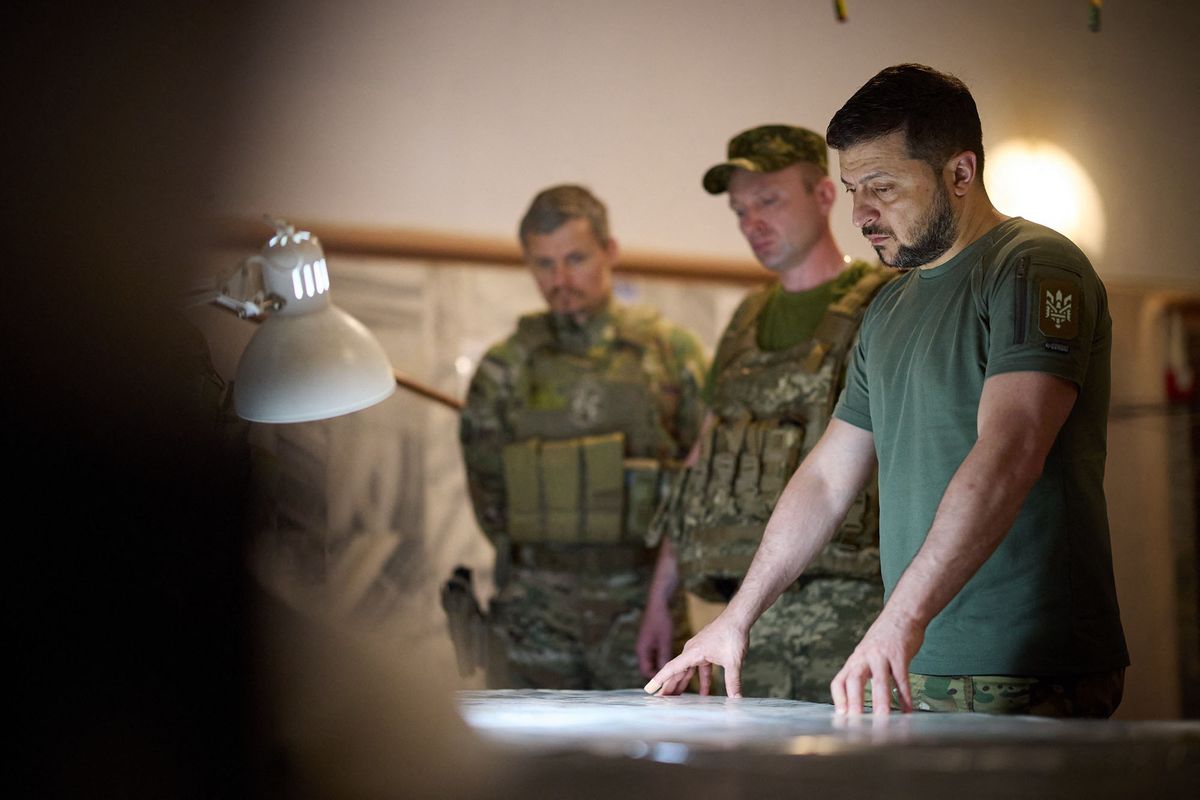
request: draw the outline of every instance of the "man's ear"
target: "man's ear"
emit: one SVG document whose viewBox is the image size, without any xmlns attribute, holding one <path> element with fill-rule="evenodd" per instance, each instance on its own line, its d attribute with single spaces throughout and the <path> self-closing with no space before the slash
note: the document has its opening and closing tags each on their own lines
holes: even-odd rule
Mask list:
<svg viewBox="0 0 1200 800">
<path fill-rule="evenodd" d="M 823 176 L 816 184 L 813 189 L 814 197 L 816 198 L 820 211 L 825 215 L 830 214 L 838 194 L 838 188 L 829 176 Z"/>
<path fill-rule="evenodd" d="M 611 261 L 615 262 L 619 256 L 619 246 L 615 237 L 610 236 L 607 242 L 604 246 L 604 250 Z"/>
<path fill-rule="evenodd" d="M 965 196 L 975 182 L 977 175 L 977 155 L 971 150 L 958 153 L 947 162 L 945 172 L 950 181 L 951 189 L 957 198 Z"/>
</svg>

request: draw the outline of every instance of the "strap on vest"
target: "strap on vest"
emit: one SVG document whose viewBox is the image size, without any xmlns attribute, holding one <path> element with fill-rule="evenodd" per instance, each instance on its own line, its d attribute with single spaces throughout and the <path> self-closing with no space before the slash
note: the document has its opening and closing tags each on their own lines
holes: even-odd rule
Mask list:
<svg viewBox="0 0 1200 800">
<path fill-rule="evenodd" d="M 827 308 L 813 335 L 814 344 L 804 365 L 806 371 L 815 372 L 829 355 L 840 361 L 844 358 L 857 331 L 862 314 L 866 306 L 881 287 L 896 275 L 879 269 L 873 269 L 867 271 L 843 296 Z"/>
<path fill-rule="evenodd" d="M 767 287 L 750 294 L 743 302 L 734 318 L 730 322 L 729 329 L 722 341 L 723 346 L 728 339 L 732 344 L 719 347 L 714 357 L 713 374 L 720 375 L 731 361 L 747 349 L 757 347 L 757 322 L 770 297 L 771 288 Z"/>
</svg>

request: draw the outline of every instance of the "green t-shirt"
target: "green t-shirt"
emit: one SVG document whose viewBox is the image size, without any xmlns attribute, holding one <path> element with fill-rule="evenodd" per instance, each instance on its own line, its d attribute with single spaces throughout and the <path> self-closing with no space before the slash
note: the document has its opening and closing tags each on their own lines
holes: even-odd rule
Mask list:
<svg viewBox="0 0 1200 800">
<path fill-rule="evenodd" d="M 792 347 L 811 337 L 828 306 L 832 304 L 840 292 L 834 291 L 839 279 L 835 278 L 808 290 L 797 292 L 787 292 L 778 284 L 773 287 L 758 319 L 757 330 L 757 346 L 764 351 L 775 352 Z"/>
<path fill-rule="evenodd" d="M 949 481 L 976 441 L 978 405 L 985 379 L 1005 372 L 1036 371 L 1060 376 L 1080 386 L 1079 395 L 1048 456 L 1041 475 L 999 547 L 927 629 L 924 644 L 910 666 L 914 672 L 947 675 L 991 674 L 1028 675 L 1077 674 L 1115 669 L 1129 664 L 1115 594 L 1103 483 L 1110 374 L 1111 324 L 1104 288 L 1084 255 L 1069 241 L 1049 229 L 1018 218 L 1001 223 L 946 264 L 927 270 L 912 270 L 884 288 L 869 307 L 835 417 L 872 432 L 879 461 L 881 562 L 887 597 L 923 543 Z"/>
</svg>

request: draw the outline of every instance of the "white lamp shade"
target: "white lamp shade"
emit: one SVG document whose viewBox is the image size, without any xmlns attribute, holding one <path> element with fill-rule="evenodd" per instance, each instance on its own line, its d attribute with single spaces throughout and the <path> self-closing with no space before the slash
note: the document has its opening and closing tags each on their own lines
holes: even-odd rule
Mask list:
<svg viewBox="0 0 1200 800">
<path fill-rule="evenodd" d="M 251 339 L 240 359 L 234 385 L 234 405 L 238 416 L 254 422 L 291 423 L 317 420 L 357 411 L 386 399 L 395 391 L 395 377 L 388 358 L 382 347 L 366 327 L 348 314 L 331 304 L 318 311 L 297 315 L 275 314 L 267 319 Z"/>
</svg>

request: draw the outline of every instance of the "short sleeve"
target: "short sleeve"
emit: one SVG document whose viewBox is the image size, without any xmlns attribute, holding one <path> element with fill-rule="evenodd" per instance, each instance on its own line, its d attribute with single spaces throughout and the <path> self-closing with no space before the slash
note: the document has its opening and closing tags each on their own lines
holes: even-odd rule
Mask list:
<svg viewBox="0 0 1200 800">
<path fill-rule="evenodd" d="M 866 373 L 866 351 L 868 339 L 867 322 L 865 319 L 858 341 L 855 346 L 846 372 L 845 383 L 838 402 L 832 416 L 866 431 L 873 431 L 871 420 L 869 401 L 869 386 Z"/>
<path fill-rule="evenodd" d="M 991 275 L 990 285 L 981 286 L 989 332 L 986 377 L 1009 372 L 1032 371 L 1049 373 L 1083 386 L 1098 325 L 1105 318 L 1106 300 L 1101 283 L 1082 255 L 1056 248 L 1045 250 L 1034 248 L 1012 256 Z"/>
</svg>

